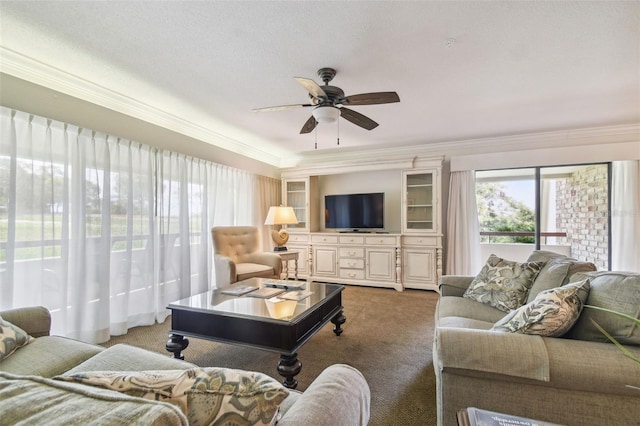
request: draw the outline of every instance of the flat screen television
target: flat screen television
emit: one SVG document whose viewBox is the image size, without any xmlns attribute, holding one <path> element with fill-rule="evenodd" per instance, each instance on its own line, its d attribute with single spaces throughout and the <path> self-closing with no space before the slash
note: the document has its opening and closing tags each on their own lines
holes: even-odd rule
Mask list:
<svg viewBox="0 0 640 426">
<path fill-rule="evenodd" d="M 363 194 L 352 194 L 330 195 L 325 195 L 325 228 L 347 230 L 355 231 L 359 230 L 376 229 L 384 229 L 384 193 L 365 193 Z"/>
</svg>

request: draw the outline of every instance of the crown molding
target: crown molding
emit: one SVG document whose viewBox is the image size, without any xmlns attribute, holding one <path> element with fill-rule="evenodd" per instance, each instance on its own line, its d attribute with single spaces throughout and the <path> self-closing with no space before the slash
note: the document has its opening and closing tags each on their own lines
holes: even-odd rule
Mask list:
<svg viewBox="0 0 640 426">
<path fill-rule="evenodd" d="M 281 158 L 286 153 L 279 153 L 272 149 L 268 151 L 261 150 L 253 146 L 217 132 L 211 129 L 123 94 L 99 85 L 90 81 L 49 65 L 0 45 L 0 72 L 28 81 L 65 94 L 130 116 L 208 143 L 227 150 L 277 167 L 281 167 Z"/>
<path fill-rule="evenodd" d="M 640 123 L 632 124 L 533 133 L 461 140 L 446 141 L 401 147 L 369 149 L 363 151 L 334 149 L 329 152 L 313 152 L 299 157 L 296 164 L 289 163 L 286 167 L 291 170 L 297 168 L 312 170 L 320 163 L 327 164 L 343 164 L 351 162 L 374 162 L 379 161 L 383 163 L 390 158 L 396 158 L 404 156 L 412 156 L 418 158 L 428 158 L 440 155 L 450 156 L 454 153 L 459 154 L 487 153 L 509 151 L 521 151 L 550 148 L 579 146 L 628 142 L 640 142 Z"/>
</svg>

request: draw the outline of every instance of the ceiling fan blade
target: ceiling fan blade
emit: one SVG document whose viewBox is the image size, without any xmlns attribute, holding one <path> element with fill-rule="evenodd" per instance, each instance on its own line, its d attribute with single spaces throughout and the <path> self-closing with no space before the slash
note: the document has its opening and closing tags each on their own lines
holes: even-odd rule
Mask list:
<svg viewBox="0 0 640 426">
<path fill-rule="evenodd" d="M 341 116 L 352 123 L 361 127 L 367 130 L 371 130 L 378 126 L 378 123 L 363 115 L 357 112 L 347 108 L 343 107 L 340 108 Z"/>
<path fill-rule="evenodd" d="M 263 112 L 276 111 L 280 110 L 297 108 L 315 106 L 311 104 L 291 104 L 293 105 L 288 105 L 276 106 L 261 108 L 254 109 L 251 111 L 256 112 Z"/>
<path fill-rule="evenodd" d="M 315 98 L 328 98 L 327 94 L 324 91 L 316 82 L 310 79 L 295 77 L 296 81 L 302 86 Z"/>
<path fill-rule="evenodd" d="M 382 104 L 389 103 L 400 102 L 399 95 L 395 92 L 376 92 L 374 93 L 367 93 L 347 96 L 344 103 L 350 105 L 367 105 Z"/>
<path fill-rule="evenodd" d="M 300 132 L 300 134 L 304 134 L 309 133 L 314 130 L 314 129 L 317 125 L 317 122 L 313 116 L 311 116 L 305 123 L 302 128 Z"/>
</svg>

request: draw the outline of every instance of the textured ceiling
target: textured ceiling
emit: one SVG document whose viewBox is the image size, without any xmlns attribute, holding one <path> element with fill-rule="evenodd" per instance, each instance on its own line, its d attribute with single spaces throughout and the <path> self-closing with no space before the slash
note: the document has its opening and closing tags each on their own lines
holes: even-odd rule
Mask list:
<svg viewBox="0 0 640 426">
<path fill-rule="evenodd" d="M 406 2 L 307 1 L 181 2 L 176 1 L 62 2 L 1 2 L 3 47 L 197 125 L 209 128 L 232 141 L 241 141 L 279 155 L 312 151 L 317 140 L 319 150 L 336 149 L 337 125 L 319 125 L 316 132 L 301 136 L 298 132 L 311 113 L 309 108 L 254 114 L 252 108 L 308 102 L 307 94 L 292 77 L 305 77 L 320 81 L 315 72 L 322 67 L 334 67 L 339 72 L 332 83 L 350 94 L 379 91 L 397 91 L 402 102 L 396 104 L 351 107 L 381 124 L 369 132 L 341 119 L 339 129 L 341 149 L 406 146 L 535 132 L 636 123 L 640 122 L 640 2 L 595 1 L 473 2 L 442 1 Z"/>
</svg>

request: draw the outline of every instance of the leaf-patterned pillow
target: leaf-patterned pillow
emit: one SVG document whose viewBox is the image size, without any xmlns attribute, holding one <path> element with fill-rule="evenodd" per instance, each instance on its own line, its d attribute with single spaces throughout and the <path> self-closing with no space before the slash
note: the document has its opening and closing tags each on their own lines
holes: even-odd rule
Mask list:
<svg viewBox="0 0 640 426">
<path fill-rule="evenodd" d="M 0 317 L 0 361 L 6 358 L 19 348 L 26 345 L 35 339 L 19 327 L 5 320 Z"/>
<path fill-rule="evenodd" d="M 487 304 L 505 312 L 509 312 L 523 305 L 526 300 L 528 292 L 538 274 L 544 265 L 544 262 L 526 262 L 522 263 L 506 260 L 492 254 L 480 272 L 473 280 L 463 296 L 481 303 Z"/>
<path fill-rule="evenodd" d="M 198 425 L 230 424 L 247 425 L 274 425 L 276 420 L 280 404 L 290 392 L 274 379 L 262 373 L 231 369 L 212 368 L 193 368 L 185 370 L 167 370 L 120 372 L 116 371 L 97 371 L 77 373 L 70 375 L 55 376 L 57 380 L 72 381 L 114 390 L 133 396 L 170 403 L 178 406 L 188 418 L 189 424 Z"/>
<path fill-rule="evenodd" d="M 491 330 L 495 331 L 537 335 L 553 337 L 559 337 L 565 334 L 577 321 L 588 296 L 590 285 L 589 279 L 540 292 L 533 301 L 508 314 L 494 325 Z"/>
</svg>

